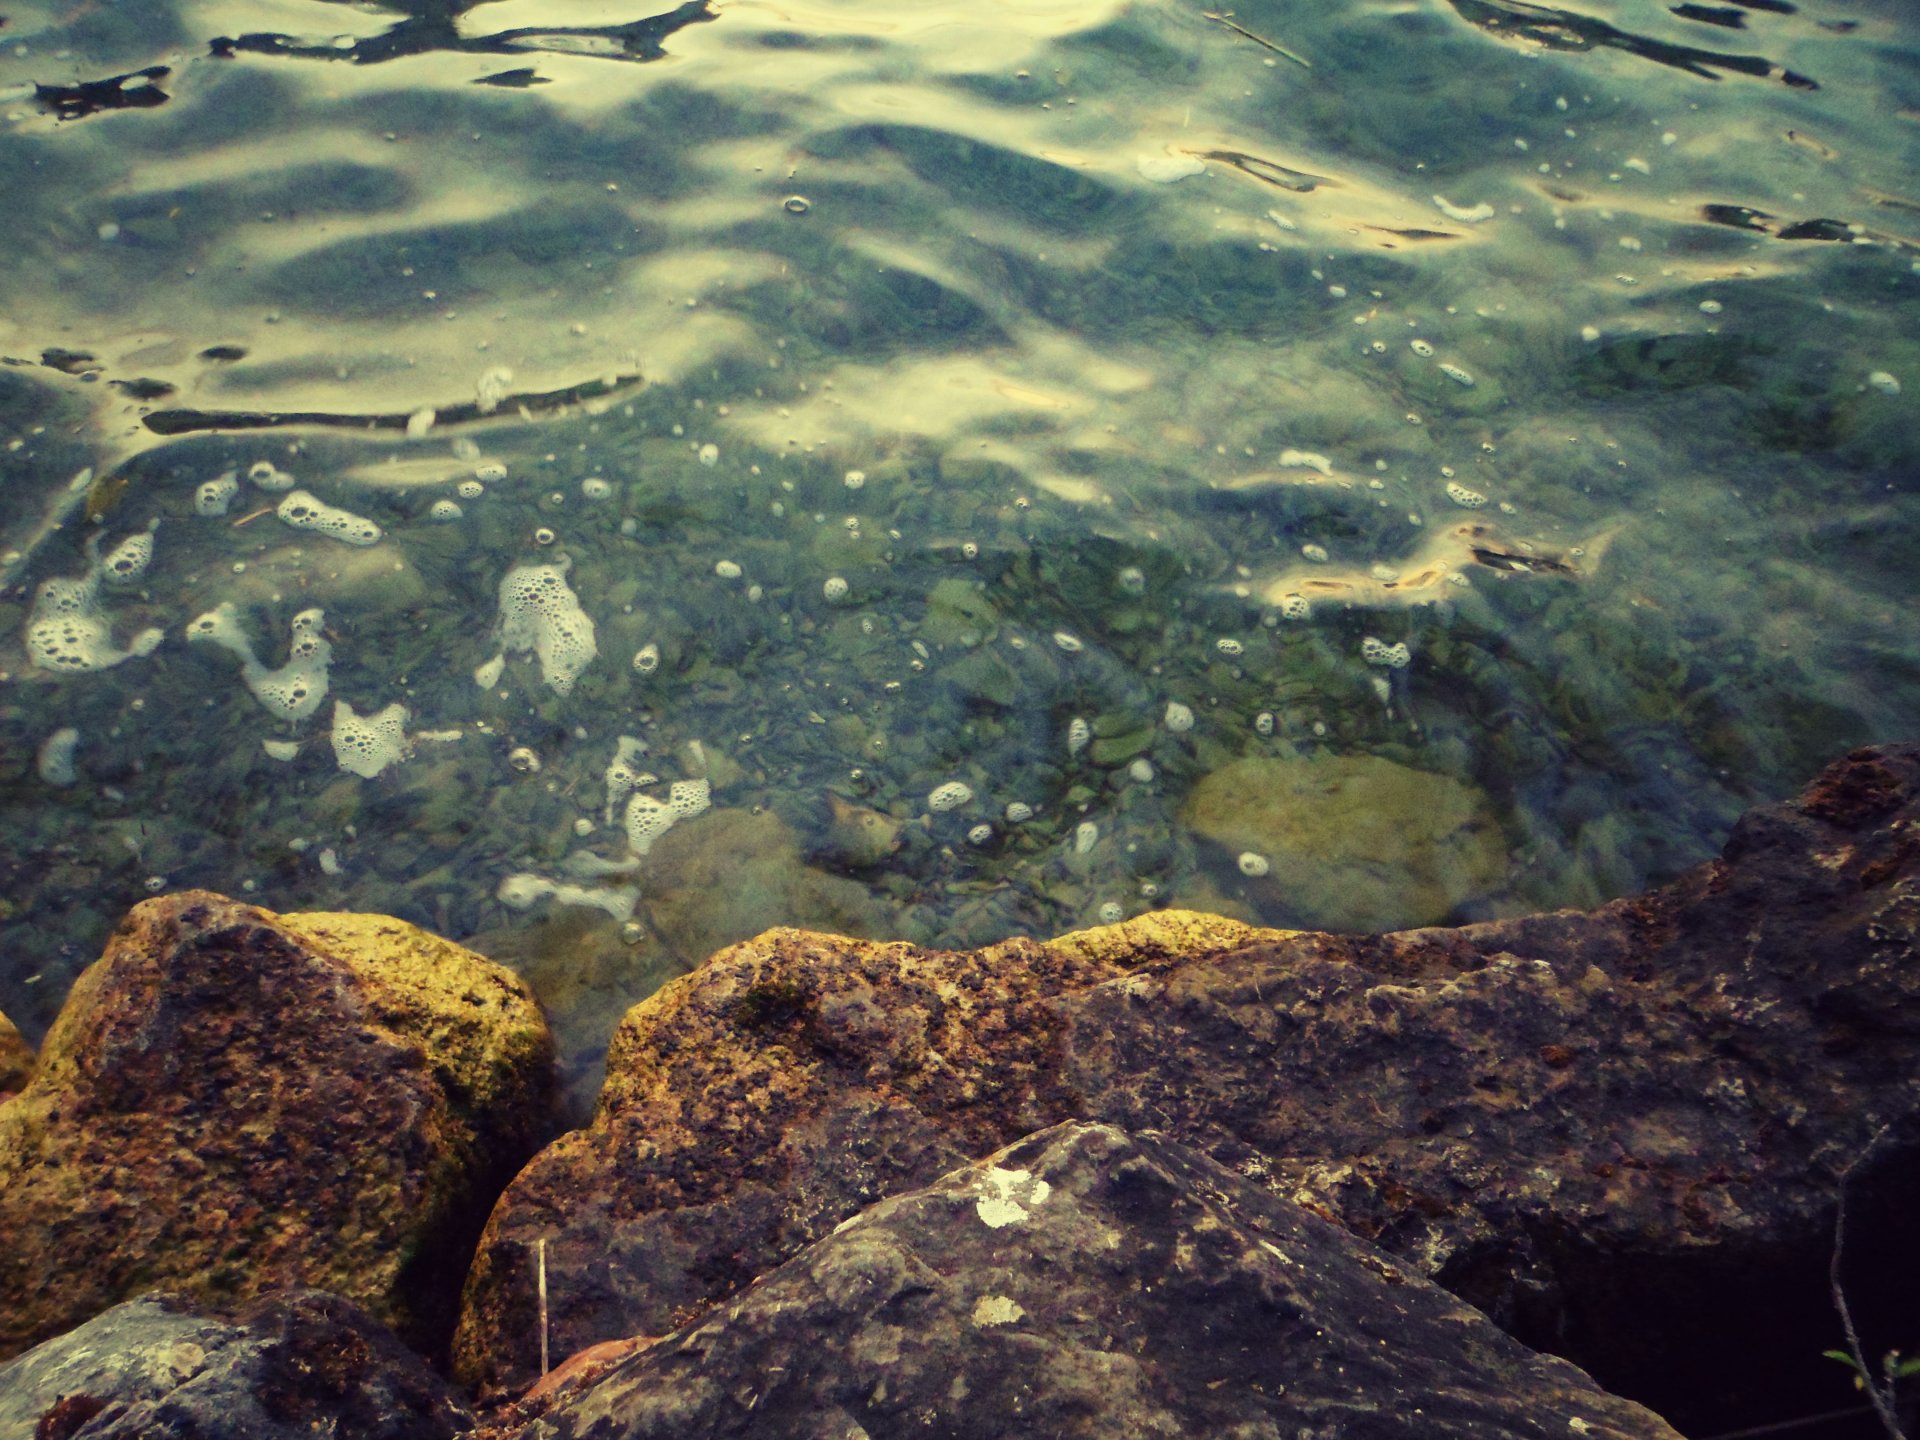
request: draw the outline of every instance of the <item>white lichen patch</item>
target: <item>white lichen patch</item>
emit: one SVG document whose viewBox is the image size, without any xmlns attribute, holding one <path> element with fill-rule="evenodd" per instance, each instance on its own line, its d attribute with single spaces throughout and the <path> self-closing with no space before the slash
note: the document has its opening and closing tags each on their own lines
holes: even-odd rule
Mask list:
<svg viewBox="0 0 1920 1440">
<path fill-rule="evenodd" d="M 1031 1172 L 1023 1169 L 1011 1170 L 989 1165 L 980 1179 L 981 1192 L 975 1202 L 976 1214 L 990 1228 L 997 1229 L 1030 1219 L 1030 1210 L 1044 1204 L 1051 1194 L 1050 1183 L 1034 1178 Z"/>
<path fill-rule="evenodd" d="M 500 585 L 497 639 L 506 653 L 533 653 L 539 660 L 544 681 L 559 694 L 569 694 L 581 672 L 598 656 L 594 623 L 581 608 L 578 598 L 565 579 L 571 561 L 565 557 L 555 564 L 521 564 L 510 569 Z"/>
<path fill-rule="evenodd" d="M 972 1313 L 972 1321 L 976 1326 L 989 1327 L 1012 1324 L 1024 1318 L 1026 1313 L 1018 1303 L 1009 1297 L 997 1295 L 983 1295 L 977 1301 Z"/>
</svg>

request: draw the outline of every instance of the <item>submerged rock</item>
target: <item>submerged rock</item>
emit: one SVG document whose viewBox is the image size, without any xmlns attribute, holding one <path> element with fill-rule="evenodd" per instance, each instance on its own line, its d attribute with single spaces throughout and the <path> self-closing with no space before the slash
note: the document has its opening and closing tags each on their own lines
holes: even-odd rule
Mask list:
<svg viewBox="0 0 1920 1440">
<path fill-rule="evenodd" d="M 1187 798 L 1182 817 L 1195 833 L 1234 854 L 1253 851 L 1269 860 L 1273 893 L 1297 923 L 1333 930 L 1373 930 L 1441 921 L 1455 905 L 1498 882 L 1506 868 L 1506 844 L 1481 794 L 1456 780 L 1371 756 L 1320 755 L 1301 760 L 1248 756 L 1205 775 Z"/>
<path fill-rule="evenodd" d="M 827 1435 L 903 1434 L 938 1421 L 934 1433 L 960 1440 L 1017 1434 L 1054 1437 L 1354 1435 L 1503 1440 L 1507 1437 L 1678 1440 L 1653 1413 L 1604 1393 L 1572 1365 L 1528 1352 L 1476 1313 L 1339 1230 L 1177 1143 L 1096 1124 L 1049 1129 L 926 1187 L 877 1204 L 767 1276 L 696 1329 L 670 1336 L 550 1397 L 531 1433 L 562 1440 L 614 1433 L 635 1440 L 697 1436 L 805 1440 Z"/>
<path fill-rule="evenodd" d="M 1667 888 L 1596 911 L 1376 936 L 1265 932 L 1173 913 L 1044 945 L 1020 940 L 960 954 L 778 930 L 733 948 L 634 1009 L 616 1035 L 595 1123 L 548 1148 L 514 1180 L 488 1224 L 466 1297 L 455 1362 L 471 1379 L 506 1388 L 532 1379 L 533 1241 L 546 1238 L 558 1346 L 673 1330 L 872 1202 L 1046 1125 L 1077 1117 L 1165 1132 L 1400 1256 L 1528 1339 L 1587 1365 L 1604 1382 L 1683 1413 L 1831 1367 L 1827 1281 L 1836 1175 L 1890 1126 L 1857 1200 L 1858 1287 L 1911 1296 L 1920 1249 L 1897 1201 L 1920 1155 L 1920 745 L 1858 751 L 1820 777 L 1800 802 L 1751 812 L 1724 853 Z"/>
<path fill-rule="evenodd" d="M 137 905 L 70 993 L 27 1090 L 0 1108 L 0 1357 L 13 1354 L 144 1290 L 165 1285 L 218 1304 L 284 1286 L 316 1285 L 354 1299 L 419 1345 L 443 1335 L 466 1252 L 492 1191 L 538 1141 L 551 1084 L 548 1031 L 530 994 L 511 974 L 459 947 L 382 916 L 278 915 L 205 892 L 189 892 Z"/>
<path fill-rule="evenodd" d="M 472 1428 L 473 1418 L 445 1382 L 366 1313 L 343 1299 L 315 1291 L 292 1291 L 260 1297 L 226 1319 L 202 1313 L 183 1296 L 160 1293 L 129 1300 L 0 1367 L 0 1437 L 6 1440 L 84 1435 L 87 1440 L 199 1440 L 219 1436 L 282 1440 L 325 1435 L 337 1440 L 442 1440 Z"/>
<path fill-rule="evenodd" d="M 722 948 L 778 924 L 813 926 L 856 935 L 880 934 L 888 929 L 886 911 L 861 884 L 806 865 L 798 835 L 776 814 L 725 808 L 702 816 L 698 822 L 676 827 L 653 844 L 642 875 L 642 908 L 651 927 L 689 969 Z"/>
</svg>

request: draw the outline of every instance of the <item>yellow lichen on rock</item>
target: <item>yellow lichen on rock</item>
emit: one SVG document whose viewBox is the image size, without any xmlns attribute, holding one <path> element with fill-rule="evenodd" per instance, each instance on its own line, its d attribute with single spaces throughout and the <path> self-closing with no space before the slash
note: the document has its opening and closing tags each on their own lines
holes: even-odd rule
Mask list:
<svg viewBox="0 0 1920 1440">
<path fill-rule="evenodd" d="M 1278 942 L 1300 932 L 1259 927 L 1219 915 L 1176 909 L 1150 912 L 1115 924 L 1071 932 L 1044 943 L 1052 951 L 1086 961 L 1129 967 L 1175 958 L 1187 959 L 1234 950 L 1256 942 Z"/>
</svg>

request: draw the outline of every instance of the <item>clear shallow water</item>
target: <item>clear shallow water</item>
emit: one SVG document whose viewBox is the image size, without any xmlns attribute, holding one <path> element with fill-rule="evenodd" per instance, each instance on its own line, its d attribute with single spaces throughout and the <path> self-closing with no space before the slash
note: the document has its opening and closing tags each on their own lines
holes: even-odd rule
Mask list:
<svg viewBox="0 0 1920 1440">
<path fill-rule="evenodd" d="M 1784 793 L 1846 745 L 1913 733 L 1920 680 L 1912 612 L 1920 387 L 1920 37 L 1899 3 L 1725 6 L 1706 20 L 1635 2 L 1550 11 L 1472 0 L 1308 6 L 739 4 L 645 7 L 9 4 L 0 33 L 0 356 L 0 1008 L 38 1030 L 119 913 L 154 887 L 211 886 L 277 907 L 386 910 L 475 943 L 529 971 L 583 1053 L 624 1006 L 723 941 L 787 920 L 956 944 L 1180 903 L 1301 924 L 1402 924 L 1598 902 L 1710 854 L 1743 806 Z M 562 564 L 598 650 L 563 694 L 521 653 L 482 686 L 510 568 Z M 77 674 L 33 662 L 36 594 L 158 522 L 146 571 L 100 584 L 89 645 L 152 651 Z M 330 690 L 310 718 L 279 720 L 250 695 L 236 655 L 185 634 L 223 603 L 267 670 L 283 665 L 295 614 L 323 610 Z M 622 735 L 645 742 L 643 794 L 705 777 L 714 805 L 635 860 L 608 773 Z M 412 752 L 371 779 L 342 770 L 328 736 L 338 700 L 363 716 L 404 704 Z M 286 525 L 248 469 L 262 462 L 381 529 L 372 546 Z M 503 880 L 573 885 L 577 903 L 504 904 Z M 198 514 L 198 487 L 235 471 L 227 512 Z M 65 778 L 48 738 L 79 731 Z M 954 781 L 972 798 L 938 811 L 928 797 Z"/>
</svg>

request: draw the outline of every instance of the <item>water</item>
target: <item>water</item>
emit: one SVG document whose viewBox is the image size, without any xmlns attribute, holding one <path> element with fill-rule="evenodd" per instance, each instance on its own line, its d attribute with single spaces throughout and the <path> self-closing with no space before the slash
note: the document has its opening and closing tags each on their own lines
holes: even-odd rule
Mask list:
<svg viewBox="0 0 1920 1440">
<path fill-rule="evenodd" d="M 1920 77 L 1914 24 L 1900 0 L 1692 7 L 1598 0 L 1564 13 L 1483 0 L 1244 6 L 1229 15 L 1164 4 L 689 4 L 659 16 L 616 5 L 161 5 L 29 0 L 0 29 L 0 355 L 0 1008 L 37 1033 L 120 913 L 152 890 L 204 885 L 282 909 L 384 910 L 469 941 L 527 971 L 559 1017 L 580 1075 L 619 1010 L 724 942 L 785 921 L 947 944 L 1062 929 L 1172 903 L 1303 925 L 1406 924 L 1598 903 L 1711 854 L 1742 807 L 1781 795 L 1846 746 L 1912 734 L 1920 681 L 1912 613 L 1920 388 Z M 579 613 L 542 644 L 536 616 L 501 627 L 502 581 L 547 565 Z M 27 644 L 40 586 L 64 578 L 72 665 Z M 711 809 L 687 803 L 636 859 L 627 807 L 684 800 L 704 781 Z M 144 572 L 94 575 L 89 557 L 151 533 Z M 329 735 L 399 706 L 405 717 L 338 756 Z M 233 472 L 223 514 L 200 488 Z M 210 614 L 231 644 L 186 638 Z"/>
</svg>

